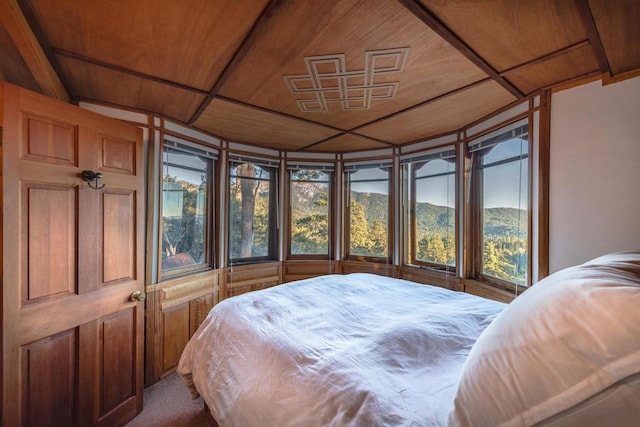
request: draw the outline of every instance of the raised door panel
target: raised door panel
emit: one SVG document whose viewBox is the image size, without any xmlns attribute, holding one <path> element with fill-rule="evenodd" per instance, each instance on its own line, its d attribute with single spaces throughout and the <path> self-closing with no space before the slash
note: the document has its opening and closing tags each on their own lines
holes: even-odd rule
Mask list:
<svg viewBox="0 0 640 427">
<path fill-rule="evenodd" d="M 23 230 L 21 243 L 22 255 L 25 260 L 22 289 L 22 302 L 29 303 L 44 298 L 62 294 L 76 293 L 76 213 L 77 187 L 30 183 L 23 183 L 21 190 L 22 208 L 22 223 L 26 225 Z"/>
<path fill-rule="evenodd" d="M 76 127 L 66 123 L 54 121 L 48 118 L 41 117 L 25 114 L 23 122 L 23 137 L 22 158 L 40 162 L 73 166 L 77 164 L 77 129 Z"/>
<path fill-rule="evenodd" d="M 22 373 L 25 385 L 23 389 L 23 400 L 28 403 L 23 406 L 23 419 L 27 426 L 41 427 L 70 426 L 76 426 L 75 407 L 77 392 L 77 371 L 76 367 L 77 353 L 77 331 L 73 329 L 37 341 L 22 347 L 23 359 Z"/>
<path fill-rule="evenodd" d="M 102 282 L 105 284 L 136 279 L 136 211 L 135 194 L 131 191 L 106 190 L 102 191 L 102 213 L 103 273 Z"/>
<path fill-rule="evenodd" d="M 136 153 L 136 141 L 128 140 L 105 135 L 98 135 L 101 142 L 101 157 L 99 166 L 101 170 L 124 174 L 133 175 L 136 173 L 135 167 Z"/>
<path fill-rule="evenodd" d="M 136 391 L 136 379 L 135 375 L 136 363 L 136 333 L 135 310 L 124 310 L 102 319 L 100 323 L 100 375 L 99 386 L 100 394 L 99 417 L 103 418 L 120 405 L 135 397 Z"/>
</svg>

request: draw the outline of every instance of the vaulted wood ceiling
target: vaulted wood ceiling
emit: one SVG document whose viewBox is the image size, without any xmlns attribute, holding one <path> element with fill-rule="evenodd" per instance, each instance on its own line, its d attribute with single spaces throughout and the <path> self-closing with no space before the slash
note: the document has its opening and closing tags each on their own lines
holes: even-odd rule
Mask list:
<svg viewBox="0 0 640 427">
<path fill-rule="evenodd" d="M 634 0 L 454 0 L 181 0 L 94 0 L 0 0 L 0 79 L 64 100 L 95 102 L 149 112 L 195 127 L 227 140 L 290 151 L 349 151 L 398 146 L 463 128 L 469 124 L 539 90 L 592 75 L 634 73 L 640 69 L 640 1 Z"/>
</svg>

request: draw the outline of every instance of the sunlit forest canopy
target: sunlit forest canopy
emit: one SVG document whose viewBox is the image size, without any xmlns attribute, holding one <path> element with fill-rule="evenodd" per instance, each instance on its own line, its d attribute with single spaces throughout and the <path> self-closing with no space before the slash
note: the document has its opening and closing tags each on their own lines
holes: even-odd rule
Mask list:
<svg viewBox="0 0 640 427">
<path fill-rule="evenodd" d="M 329 236 L 330 230 L 329 215 L 331 203 L 330 196 L 331 172 L 315 169 L 305 168 L 290 170 L 290 189 L 290 226 L 291 246 L 290 251 L 291 255 L 328 255 L 330 241 Z"/>
<path fill-rule="evenodd" d="M 388 240 L 389 214 L 389 202 L 390 166 L 376 167 L 368 167 L 364 166 L 353 170 L 347 170 L 347 181 L 349 188 L 349 255 L 384 258 L 388 257 L 389 244 Z"/>
<path fill-rule="evenodd" d="M 455 224 L 455 207 L 456 203 L 455 190 L 455 154 L 445 159 L 437 158 L 412 164 L 413 180 L 415 198 L 413 227 L 415 227 L 415 260 L 432 264 L 454 266 L 456 265 Z"/>
<path fill-rule="evenodd" d="M 528 225 L 528 141 L 525 125 L 517 137 L 506 138 L 475 153 L 481 160 L 480 168 L 483 182 L 482 226 L 483 274 L 526 286 L 527 281 Z"/>
</svg>

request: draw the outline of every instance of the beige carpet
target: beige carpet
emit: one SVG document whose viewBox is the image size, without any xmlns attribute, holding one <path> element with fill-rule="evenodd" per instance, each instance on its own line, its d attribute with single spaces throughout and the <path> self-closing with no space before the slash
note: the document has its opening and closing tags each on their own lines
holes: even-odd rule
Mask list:
<svg viewBox="0 0 640 427">
<path fill-rule="evenodd" d="M 204 412 L 202 398 L 192 400 L 189 392 L 179 376 L 175 373 L 144 390 L 144 410 L 124 427 L 145 427 L 149 426 L 158 427 L 172 427 L 185 426 L 204 427 L 208 426 Z"/>
</svg>

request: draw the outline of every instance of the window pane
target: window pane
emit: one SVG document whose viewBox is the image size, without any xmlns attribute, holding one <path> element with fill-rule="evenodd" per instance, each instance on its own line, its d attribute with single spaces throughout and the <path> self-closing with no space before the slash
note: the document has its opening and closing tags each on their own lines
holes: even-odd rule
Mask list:
<svg viewBox="0 0 640 427">
<path fill-rule="evenodd" d="M 318 170 L 310 169 L 291 171 L 290 205 L 291 209 L 291 255 L 327 255 L 329 251 L 329 215 L 330 209 L 329 174 Z"/>
<path fill-rule="evenodd" d="M 455 163 L 439 159 L 430 161 L 417 169 L 415 173 L 415 201 L 416 249 L 415 256 L 418 261 L 455 266 Z"/>
<path fill-rule="evenodd" d="M 528 142 L 519 138 L 515 138 L 499 144 L 483 157 L 483 210 L 482 214 L 483 238 L 483 273 L 498 278 L 522 285 L 527 284 L 528 200 L 528 161 L 527 157 Z"/>
<path fill-rule="evenodd" d="M 208 188 L 212 161 L 193 154 L 165 147 L 163 155 L 163 172 L 162 231 L 162 270 L 165 271 L 177 268 L 206 263 L 207 257 L 206 251 Z"/>
<path fill-rule="evenodd" d="M 372 168 L 350 172 L 350 243 L 349 254 L 354 255 L 376 257 L 388 257 L 388 223 L 389 201 L 389 169 Z"/>
<path fill-rule="evenodd" d="M 262 257 L 270 257 L 271 238 L 274 218 L 271 218 L 272 206 L 275 201 L 274 197 L 275 187 L 272 183 L 272 172 L 266 168 L 250 163 L 232 163 L 230 170 L 229 205 L 229 237 L 230 259 L 236 259 Z"/>
</svg>

